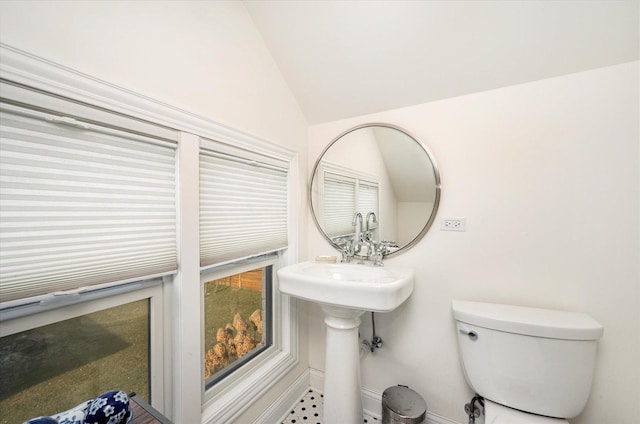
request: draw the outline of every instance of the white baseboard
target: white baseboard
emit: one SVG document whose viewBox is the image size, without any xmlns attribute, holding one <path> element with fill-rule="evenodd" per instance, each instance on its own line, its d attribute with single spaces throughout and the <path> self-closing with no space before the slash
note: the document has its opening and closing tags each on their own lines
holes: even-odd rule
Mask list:
<svg viewBox="0 0 640 424">
<path fill-rule="evenodd" d="M 381 419 L 382 413 L 382 393 L 377 392 L 366 388 L 361 389 L 363 408 L 366 414 L 377 419 Z M 323 393 L 324 379 L 324 372 L 314 369 L 309 369 L 309 386 L 315 390 Z M 458 422 L 427 411 L 426 424 L 462 424 Z M 304 395 L 304 390 L 299 393 L 303 394 L 297 398 L 296 401 Z"/>
<path fill-rule="evenodd" d="M 271 424 L 283 422 L 290 412 L 291 408 L 296 405 L 305 394 L 310 386 L 310 373 L 308 369 L 268 408 L 252 423 L 255 424 Z"/>
<path fill-rule="evenodd" d="M 462 424 L 458 422 L 432 413 L 427 412 L 427 424 Z"/>
<path fill-rule="evenodd" d="M 323 390 L 324 384 L 324 372 L 316 369 L 311 368 L 309 369 L 310 381 L 310 387 L 316 391 L 323 393 L 324 389 Z"/>
<path fill-rule="evenodd" d="M 363 409 L 367 415 L 378 419 L 382 419 L 382 407 L 381 402 L 382 394 L 370 390 L 366 388 L 361 388 L 361 392 L 362 398 Z"/>
</svg>

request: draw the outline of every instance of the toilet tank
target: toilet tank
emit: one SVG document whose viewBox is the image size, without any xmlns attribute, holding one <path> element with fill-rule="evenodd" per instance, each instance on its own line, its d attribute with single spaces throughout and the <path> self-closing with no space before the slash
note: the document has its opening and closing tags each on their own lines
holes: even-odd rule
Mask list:
<svg viewBox="0 0 640 424">
<path fill-rule="evenodd" d="M 460 359 L 467 383 L 480 395 L 497 403 L 526 412 L 558 418 L 573 418 L 583 410 L 590 393 L 596 354 L 596 341 L 603 335 L 603 327 L 587 314 L 507 305 L 453 300 L 452 306 L 456 327 Z"/>
</svg>

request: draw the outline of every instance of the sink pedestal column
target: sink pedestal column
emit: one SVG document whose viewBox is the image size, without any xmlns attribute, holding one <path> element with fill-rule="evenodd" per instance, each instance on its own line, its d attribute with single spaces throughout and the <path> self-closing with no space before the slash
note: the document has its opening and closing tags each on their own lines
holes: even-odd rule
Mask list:
<svg viewBox="0 0 640 424">
<path fill-rule="evenodd" d="M 324 392 L 324 422 L 331 424 L 337 423 L 344 424 L 363 424 L 363 413 L 361 395 L 359 343 L 359 333 L 360 317 L 365 311 L 336 307 L 329 305 L 321 305 L 325 314 L 326 334 L 326 346 Z"/>
</svg>

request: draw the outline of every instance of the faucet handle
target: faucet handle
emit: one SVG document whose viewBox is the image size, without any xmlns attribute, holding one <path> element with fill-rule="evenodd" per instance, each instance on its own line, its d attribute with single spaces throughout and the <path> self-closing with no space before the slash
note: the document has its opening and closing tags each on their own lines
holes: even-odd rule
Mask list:
<svg viewBox="0 0 640 424">
<path fill-rule="evenodd" d="M 384 240 L 380 242 L 380 243 L 385 245 L 387 248 L 392 247 L 399 247 L 396 241 L 390 240 Z"/>
<path fill-rule="evenodd" d="M 385 254 L 389 253 L 388 245 L 384 242 L 380 242 L 378 243 L 374 243 L 374 255 L 375 259 L 374 266 L 384 266 L 383 262 L 382 261 L 384 257 Z"/>
<path fill-rule="evenodd" d="M 349 262 L 351 255 L 352 257 L 354 252 L 353 245 L 353 240 L 345 238 L 341 239 L 335 241 L 341 249 L 342 257 L 341 262 Z"/>
</svg>

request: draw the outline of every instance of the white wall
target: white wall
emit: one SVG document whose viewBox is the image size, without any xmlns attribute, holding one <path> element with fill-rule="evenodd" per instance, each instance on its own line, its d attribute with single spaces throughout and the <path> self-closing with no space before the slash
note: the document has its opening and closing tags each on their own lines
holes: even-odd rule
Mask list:
<svg viewBox="0 0 640 424">
<path fill-rule="evenodd" d="M 295 100 L 247 12 L 239 2 L 227 1 L 204 2 L 200 1 L 36 1 L 0 1 L 0 42 L 10 45 L 109 82 L 255 135 L 295 148 L 304 146 L 306 122 Z"/>
<path fill-rule="evenodd" d="M 452 298 L 534 306 L 586 312 L 605 326 L 604 336 L 600 341 L 592 396 L 583 414 L 570 421 L 574 424 L 635 424 L 640 413 L 640 264 L 640 179 L 638 83 L 639 70 L 636 62 L 320 125 L 310 127 L 310 161 L 337 134 L 352 126 L 367 122 L 388 122 L 405 128 L 429 146 L 439 164 L 442 180 L 442 198 L 437 222 L 421 242 L 389 263 L 413 267 L 416 272 L 415 288 L 411 299 L 393 313 L 377 314 L 376 328 L 385 343 L 383 348 L 362 360 L 362 386 L 378 392 L 394 384 L 407 384 L 424 396 L 431 412 L 466 423 L 463 406 L 472 396 L 460 369 L 450 305 Z M 309 307 L 310 367 L 324 368 L 324 331 L 319 308 Z M 449 216 L 467 217 L 467 232 L 440 232 L 439 219 Z M 315 228 L 309 227 L 310 256 L 330 251 Z M 369 318 L 363 315 L 362 334 L 370 334 Z"/>
<path fill-rule="evenodd" d="M 414 239 L 416 235 L 420 233 L 424 227 L 425 223 L 431 215 L 434 204 L 431 202 L 398 202 L 397 205 L 398 227 L 398 234 L 396 239 L 399 246 L 405 245 Z"/>
<path fill-rule="evenodd" d="M 68 2 L 46 1 L 31 1 L 27 2 L 1 1 L 0 6 L 0 41 L 9 45 L 180 108 L 297 151 L 300 162 L 299 175 L 307 176 L 307 124 L 297 104 L 244 7 L 236 2 L 72 1 Z M 302 332 L 301 360 L 296 369 L 279 382 L 272 392 L 257 400 L 253 408 L 243 415 L 242 421 L 250 422 L 258 415 L 307 368 L 306 333 Z M 182 393 L 193 408 L 182 416 L 200 417 L 199 382 L 193 381 L 193 393 Z M 299 229 L 301 246 L 306 246 L 306 217 L 303 213 Z M 300 183 L 300 208 L 306 211 L 305 184 Z"/>
</svg>

